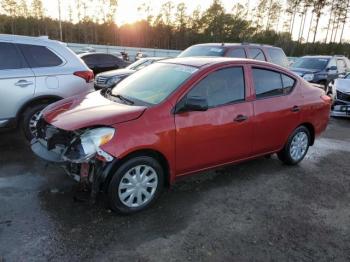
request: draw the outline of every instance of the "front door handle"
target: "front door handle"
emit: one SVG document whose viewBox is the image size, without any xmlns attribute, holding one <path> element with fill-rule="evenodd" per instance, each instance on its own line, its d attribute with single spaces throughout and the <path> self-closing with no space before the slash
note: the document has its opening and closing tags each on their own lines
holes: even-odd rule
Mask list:
<svg viewBox="0 0 350 262">
<path fill-rule="evenodd" d="M 14 84 L 16 85 L 14 86 L 18 86 L 23 88 L 29 86 L 29 85 L 33 85 L 33 82 L 25 80 L 20 80 Z"/>
<path fill-rule="evenodd" d="M 242 122 L 247 120 L 249 118 L 247 116 L 243 115 L 239 114 L 241 115 L 239 115 L 233 120 L 236 122 Z"/>
<path fill-rule="evenodd" d="M 297 106 L 293 106 L 291 110 L 293 112 L 299 112 L 300 110 L 301 109 Z"/>
</svg>

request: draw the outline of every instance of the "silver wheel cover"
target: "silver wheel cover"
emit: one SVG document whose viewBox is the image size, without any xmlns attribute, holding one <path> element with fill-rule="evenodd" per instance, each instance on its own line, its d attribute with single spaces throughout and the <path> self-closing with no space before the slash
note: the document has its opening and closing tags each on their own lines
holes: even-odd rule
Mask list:
<svg viewBox="0 0 350 262">
<path fill-rule="evenodd" d="M 302 159 L 305 155 L 309 144 L 309 140 L 308 135 L 303 131 L 299 131 L 301 132 L 296 133 L 293 138 L 290 147 L 290 154 L 291 158 L 295 161 L 298 161 Z"/>
<path fill-rule="evenodd" d="M 149 203 L 153 198 L 157 188 L 158 184 L 158 177 L 156 172 L 151 166 L 145 165 L 139 165 L 132 168 L 125 173 L 122 177 L 119 184 L 118 189 L 118 195 L 120 200 L 124 205 L 128 207 L 137 208 L 145 205 Z"/>
</svg>

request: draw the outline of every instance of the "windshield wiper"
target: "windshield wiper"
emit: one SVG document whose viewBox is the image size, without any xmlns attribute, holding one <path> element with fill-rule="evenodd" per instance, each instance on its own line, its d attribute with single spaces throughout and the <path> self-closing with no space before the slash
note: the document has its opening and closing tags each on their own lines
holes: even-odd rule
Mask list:
<svg viewBox="0 0 350 262">
<path fill-rule="evenodd" d="M 119 94 L 115 95 L 111 93 L 110 92 L 110 96 L 115 97 L 123 101 L 124 102 L 129 103 L 127 104 L 133 105 L 134 103 L 135 102 Z"/>
</svg>

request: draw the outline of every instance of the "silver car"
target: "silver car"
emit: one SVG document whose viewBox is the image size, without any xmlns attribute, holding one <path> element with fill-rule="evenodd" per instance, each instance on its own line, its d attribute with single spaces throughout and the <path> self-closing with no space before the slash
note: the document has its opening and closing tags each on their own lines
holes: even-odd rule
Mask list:
<svg viewBox="0 0 350 262">
<path fill-rule="evenodd" d="M 56 41 L 50 40 L 46 37 L 31 37 L 0 34 L 0 129 L 11 128 L 18 126 L 21 127 L 27 139 L 31 140 L 36 133 L 35 127 L 41 111 L 49 104 L 64 98 L 84 93 L 93 91 L 93 82 L 94 76 L 92 71 L 87 67 L 83 61 L 79 58 L 63 43 Z"/>
<path fill-rule="evenodd" d="M 331 114 L 332 116 L 345 117 L 350 117 L 350 74 L 347 74 L 344 78 L 340 78 L 336 79 L 329 84 L 326 91 L 328 95 L 332 97 L 333 101 L 332 111 Z"/>
</svg>

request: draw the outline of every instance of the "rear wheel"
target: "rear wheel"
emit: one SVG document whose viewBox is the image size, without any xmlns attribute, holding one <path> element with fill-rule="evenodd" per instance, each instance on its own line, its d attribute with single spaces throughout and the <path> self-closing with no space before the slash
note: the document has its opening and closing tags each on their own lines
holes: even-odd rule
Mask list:
<svg viewBox="0 0 350 262">
<path fill-rule="evenodd" d="M 161 193 L 164 183 L 164 172 L 161 166 L 157 160 L 148 156 L 139 156 L 130 159 L 119 167 L 111 179 L 108 189 L 108 196 L 112 210 L 121 213 L 128 214 L 140 211 L 147 208 L 154 203 Z"/>
<path fill-rule="evenodd" d="M 287 142 L 284 147 L 278 154 L 279 159 L 284 163 L 290 165 L 295 165 L 299 163 L 299 162 L 303 160 L 308 150 L 310 143 L 310 133 L 308 129 L 304 126 L 301 126 L 294 130 L 294 131 L 289 137 Z"/>
<path fill-rule="evenodd" d="M 35 105 L 28 108 L 24 111 L 21 123 L 22 130 L 27 140 L 30 141 L 37 135 L 37 128 L 36 126 L 41 115 L 41 111 L 49 104 L 42 104 L 38 105 Z"/>
</svg>

